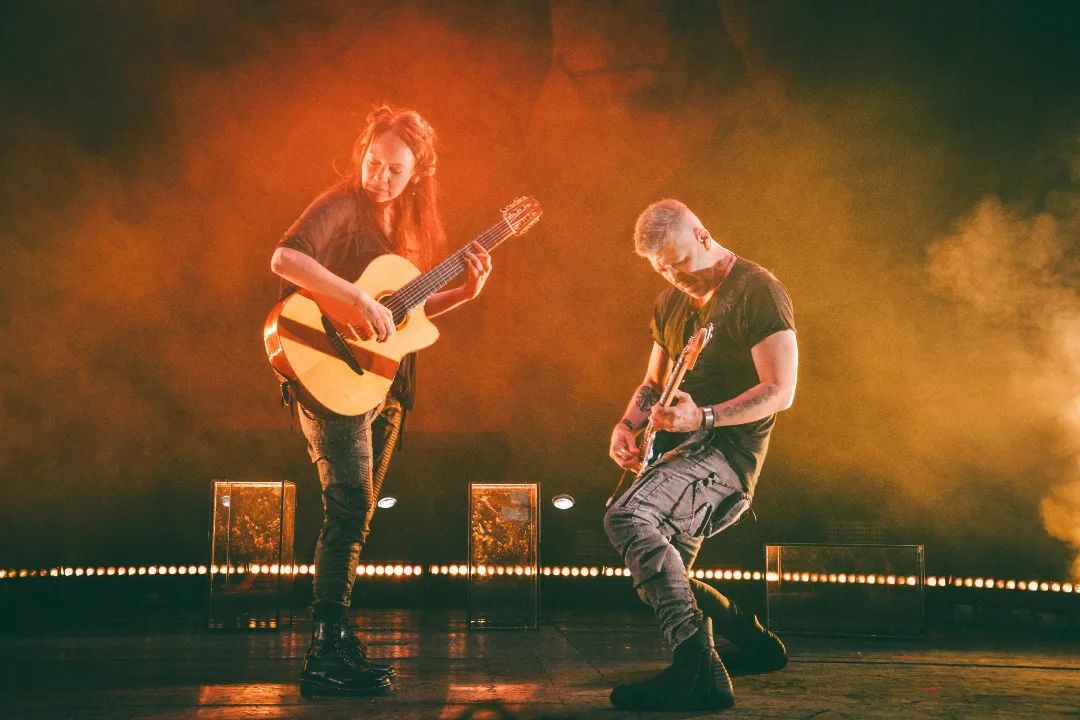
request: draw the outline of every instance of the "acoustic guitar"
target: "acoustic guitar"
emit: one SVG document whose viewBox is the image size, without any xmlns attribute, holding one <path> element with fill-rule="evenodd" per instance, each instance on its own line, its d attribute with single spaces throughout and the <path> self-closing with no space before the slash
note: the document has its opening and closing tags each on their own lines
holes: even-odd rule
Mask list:
<svg viewBox="0 0 1080 720">
<path fill-rule="evenodd" d="M 271 366 L 289 382 L 301 402 L 311 409 L 346 416 L 358 416 L 377 406 L 386 397 L 403 356 L 432 345 L 438 338 L 438 330 L 424 314 L 424 302 L 466 269 L 464 255 L 472 246 L 471 241 L 425 273 L 405 258 L 394 254 L 381 255 L 371 262 L 354 284 L 391 310 L 397 331 L 387 341 L 363 340 L 355 327 L 335 318 L 343 316 L 340 300 L 302 289 L 286 297 L 273 307 L 264 325 L 264 344 Z M 512 236 L 522 235 L 538 222 L 542 214 L 539 203 L 531 197 L 519 197 L 502 210 L 502 219 L 474 240 L 490 252 Z"/>
</svg>

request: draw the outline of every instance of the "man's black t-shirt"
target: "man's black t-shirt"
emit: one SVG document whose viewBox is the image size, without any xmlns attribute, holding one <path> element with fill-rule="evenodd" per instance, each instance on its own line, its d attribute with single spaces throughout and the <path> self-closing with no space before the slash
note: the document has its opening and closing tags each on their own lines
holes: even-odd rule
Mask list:
<svg viewBox="0 0 1080 720">
<path fill-rule="evenodd" d="M 395 252 L 389 239 L 377 228 L 353 185 L 346 181 L 331 188 L 315 199 L 279 240 L 278 247 L 285 247 L 307 254 L 333 273 L 351 282 L 356 280 L 373 260 L 380 255 Z M 391 395 L 399 399 L 407 410 L 412 408 L 415 394 L 415 353 L 411 353 L 403 359 L 390 391 Z M 283 280 L 280 286 L 279 299 L 297 290 L 295 285 Z"/>
<path fill-rule="evenodd" d="M 693 333 L 705 323 L 712 322 L 714 326 L 713 336 L 700 355 L 693 370 L 686 374 L 680 388 L 692 396 L 697 405 L 714 405 L 731 399 L 759 383 L 751 352 L 752 347 L 774 333 L 795 328 L 791 300 L 786 290 L 770 272 L 748 260 L 738 257 L 727 277 L 703 308 L 692 307 L 690 296 L 670 287 L 658 296 L 651 325 L 652 337 L 673 359 L 677 358 Z M 748 493 L 752 495 L 766 453 L 775 414 L 754 422 L 732 426 L 717 427 L 708 434 L 708 441 L 722 451 L 735 471 L 742 477 Z"/>
</svg>

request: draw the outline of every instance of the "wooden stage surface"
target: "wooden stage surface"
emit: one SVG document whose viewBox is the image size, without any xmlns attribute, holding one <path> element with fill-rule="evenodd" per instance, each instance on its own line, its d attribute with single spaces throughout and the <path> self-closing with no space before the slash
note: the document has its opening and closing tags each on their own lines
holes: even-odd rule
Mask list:
<svg viewBox="0 0 1080 720">
<path fill-rule="evenodd" d="M 792 662 L 781 673 L 735 678 L 737 706 L 721 713 L 629 713 L 610 708 L 608 694 L 613 684 L 646 676 L 664 667 L 670 656 L 649 616 L 629 613 L 563 613 L 547 619 L 539 631 L 467 632 L 462 614 L 451 611 L 360 610 L 353 615 L 375 655 L 394 659 L 400 676 L 393 695 L 372 699 L 303 699 L 296 682 L 308 641 L 309 625 L 304 621 L 278 632 L 212 633 L 191 624 L 116 624 L 76 627 L 10 627 L 0 637 L 0 718 L 320 718 L 598 718 L 735 717 L 774 718 L 1080 718 L 1080 648 L 1075 639 L 1012 632 L 1006 637 L 989 635 L 986 629 L 934 631 L 923 641 L 787 637 Z"/>
</svg>

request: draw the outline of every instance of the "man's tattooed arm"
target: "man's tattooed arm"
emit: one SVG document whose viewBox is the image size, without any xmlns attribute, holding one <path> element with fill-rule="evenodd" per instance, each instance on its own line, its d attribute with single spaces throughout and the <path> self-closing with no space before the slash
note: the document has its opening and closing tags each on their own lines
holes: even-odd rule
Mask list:
<svg viewBox="0 0 1080 720">
<path fill-rule="evenodd" d="M 777 409 L 765 408 L 779 393 L 779 385 L 768 383 L 763 383 L 747 391 L 738 397 L 724 403 L 717 405 L 714 409 L 718 425 L 731 425 L 752 422 L 774 413 Z"/>
<path fill-rule="evenodd" d="M 636 406 L 642 413 L 648 413 L 653 405 L 659 400 L 660 395 L 656 388 L 650 385 L 643 385 L 639 387 L 635 399 Z"/>
<path fill-rule="evenodd" d="M 650 410 L 659 400 L 660 394 L 657 388 L 647 383 L 639 386 L 620 421 L 621 424 L 631 431 L 635 431 L 647 424 Z"/>
</svg>

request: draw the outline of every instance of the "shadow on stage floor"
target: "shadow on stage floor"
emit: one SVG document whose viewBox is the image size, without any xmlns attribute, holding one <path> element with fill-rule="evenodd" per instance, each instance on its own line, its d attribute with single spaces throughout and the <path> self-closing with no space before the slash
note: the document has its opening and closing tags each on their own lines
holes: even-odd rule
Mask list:
<svg viewBox="0 0 1080 720">
<path fill-rule="evenodd" d="M 662 668 L 671 657 L 647 613 L 563 611 L 544 618 L 540 631 L 469 632 L 458 610 L 355 610 L 354 621 L 370 646 L 372 655 L 392 659 L 400 675 L 392 695 L 374 699 L 303 699 L 296 684 L 308 640 L 309 625 L 303 621 L 275 632 L 209 632 L 190 619 L 51 625 L 20 627 L 10 622 L 0 642 L 0 715 L 9 718 L 525 718 L 628 718 L 640 715 L 611 709 L 607 696 L 614 683 L 641 678 Z M 918 641 L 787 637 L 791 660 L 787 669 L 773 674 L 735 678 L 737 706 L 715 716 L 786 718 L 1026 717 L 1031 718 L 1078 717 L 1080 694 L 1080 647 L 1071 639 L 1013 631 L 991 635 L 987 629 L 947 628 Z M 711 717 L 709 713 L 642 713 L 640 717 Z"/>
</svg>

